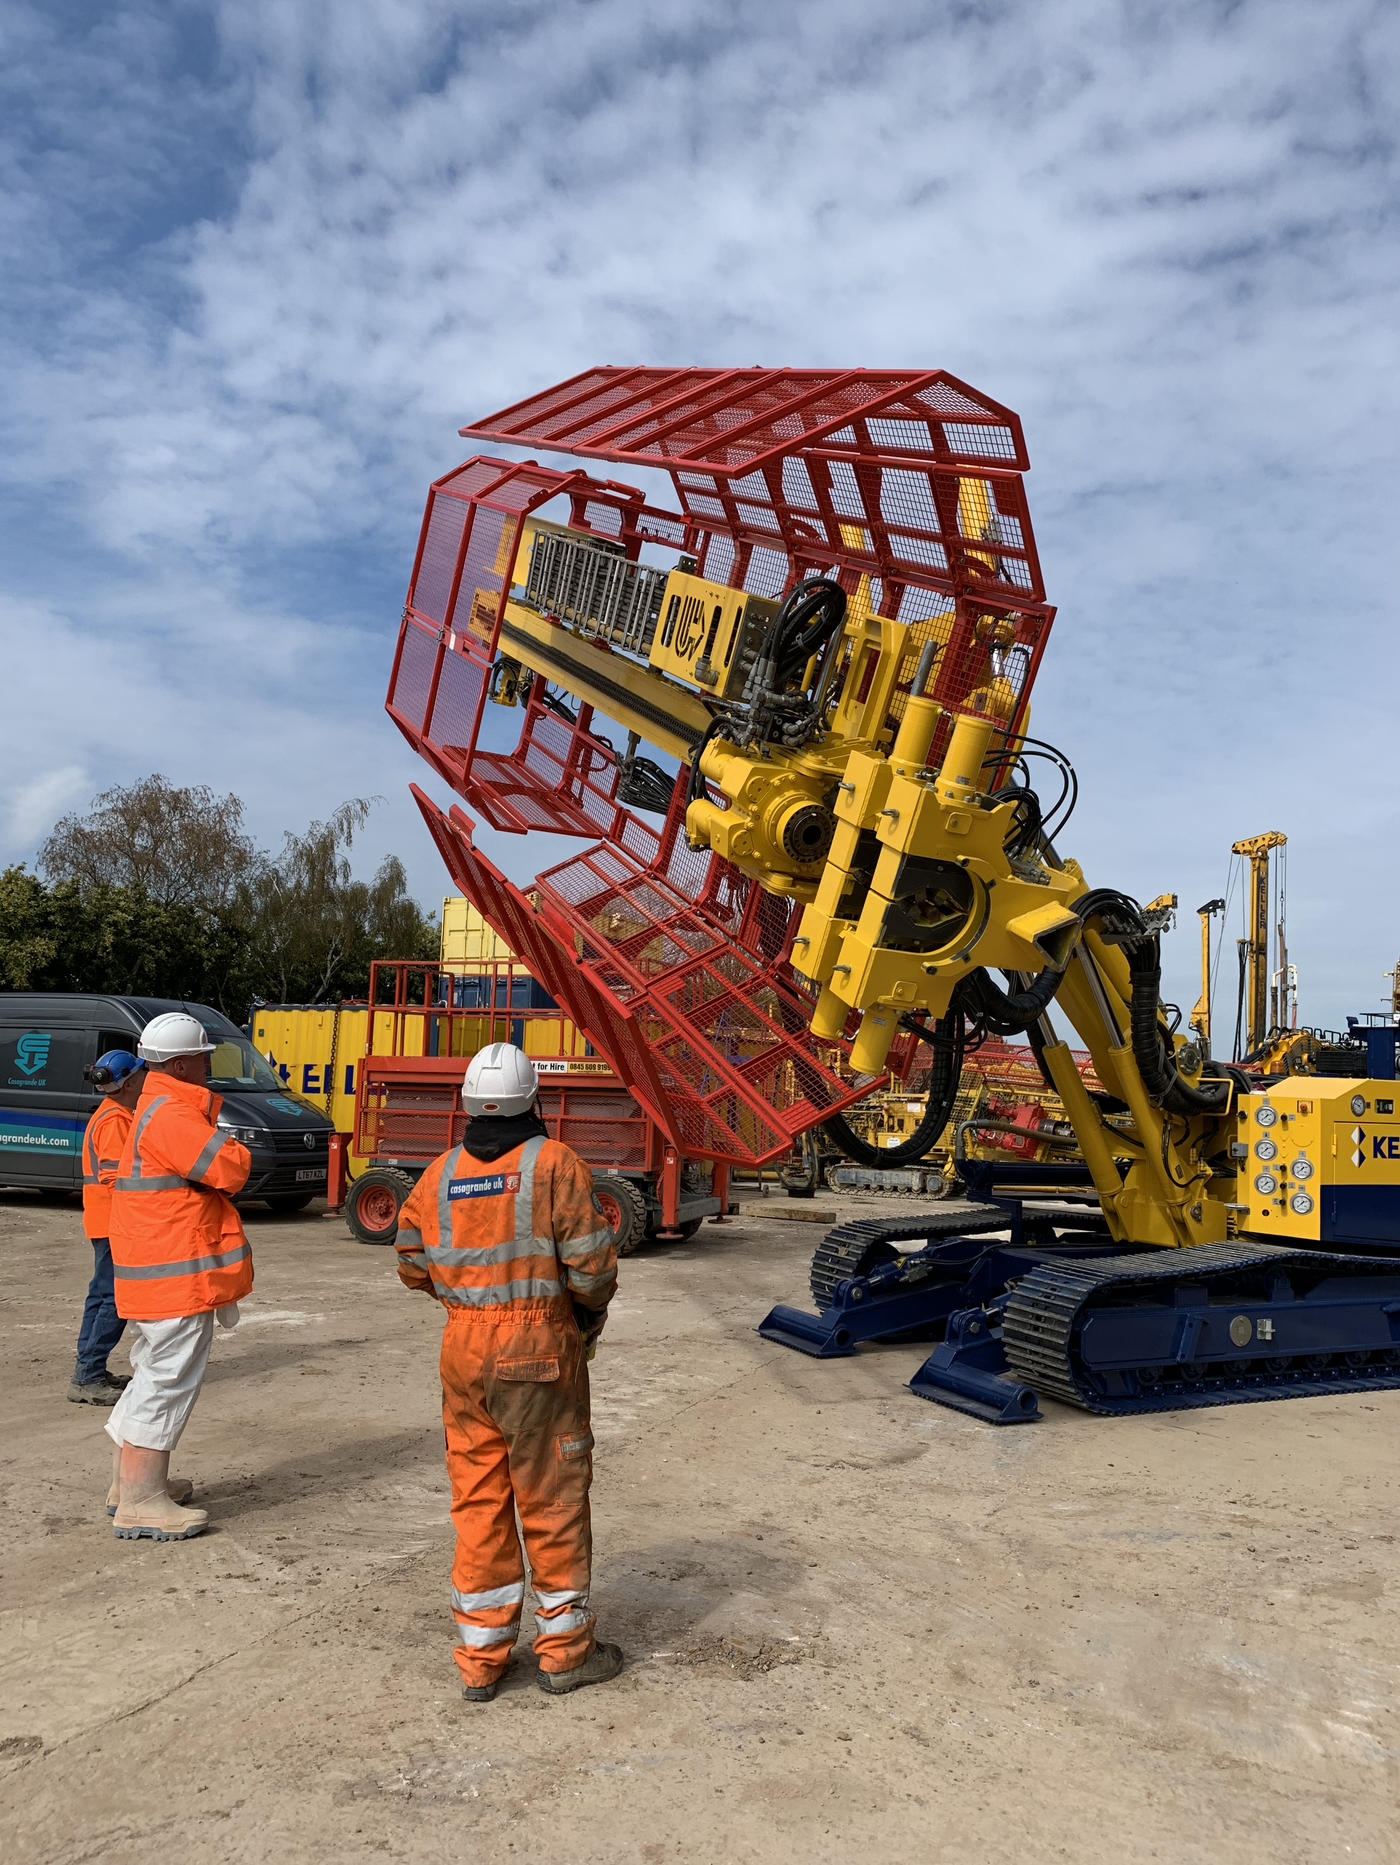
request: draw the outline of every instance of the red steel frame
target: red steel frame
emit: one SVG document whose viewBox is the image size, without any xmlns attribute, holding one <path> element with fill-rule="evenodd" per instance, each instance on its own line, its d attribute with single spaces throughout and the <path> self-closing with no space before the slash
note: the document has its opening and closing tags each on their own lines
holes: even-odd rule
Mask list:
<svg viewBox="0 0 1400 1865">
<path fill-rule="evenodd" d="M 513 1040 L 512 1025 L 532 1023 L 525 1047 L 542 1070 L 541 1101 L 550 1135 L 571 1145 L 594 1169 L 648 1177 L 656 1186 L 663 1228 L 677 1224 L 684 1158 L 617 1075 L 591 1058 L 576 1057 L 566 1049 L 563 1008 L 509 1005 L 510 985 L 531 977 L 524 966 L 510 961 L 484 961 L 465 972 L 432 961 L 385 961 L 371 964 L 366 1055 L 357 1077 L 354 1149 L 359 1156 L 387 1163 L 424 1163 L 460 1142 L 467 1118 L 459 1097 L 466 1056 L 452 1053 L 454 1032 L 464 1024 L 487 1024 L 487 1040 Z M 433 1003 L 437 979 L 464 976 L 485 979 L 492 1002 L 479 1007 Z M 388 1048 L 375 1048 L 381 1037 L 375 1015 L 390 1017 Z M 429 1022 L 436 1025 L 436 1042 L 449 1053 L 426 1054 Z M 553 1024 L 558 1040 L 540 1048 L 538 1026 Z M 551 1059 L 574 1064 L 561 1075 L 547 1071 Z M 505 985 L 507 1004 L 495 1003 L 499 985 Z M 424 1026 L 415 1041 L 408 1038 L 415 1023 Z M 727 1190 L 720 1184 L 715 1194 L 723 1201 Z"/>
<path fill-rule="evenodd" d="M 720 859 L 688 850 L 682 832 L 684 769 L 661 825 L 617 802 L 618 754 L 586 704 L 570 719 L 548 703 L 544 680 L 532 681 L 517 746 L 507 754 L 479 744 L 487 691 L 525 515 L 555 500 L 567 500 L 569 524 L 619 543 L 634 560 L 647 543 L 696 556 L 702 575 L 772 597 L 813 571 L 834 577 L 853 595 L 862 584 L 875 611 L 911 623 L 911 658 L 929 637 L 941 643 L 930 691 L 951 709 L 987 678 L 992 641 L 1018 668 L 1023 713 L 1055 611 L 1046 602 L 1021 476 L 1028 464 L 1019 421 L 1010 411 L 943 371 L 592 369 L 461 430 L 468 437 L 668 471 L 681 509 L 656 509 L 638 489 L 573 469 L 478 456 L 433 483 L 423 521 L 386 701 L 391 718 L 440 776 L 496 829 L 598 838 L 597 845 L 541 875 L 533 903 L 473 846 L 471 818 L 455 807 L 446 815 L 415 788 L 418 803 L 454 880 L 588 1036 L 676 1145 L 722 1162 L 758 1164 L 861 1094 L 808 1035 L 809 995 L 788 964 L 792 911 Z"/>
</svg>

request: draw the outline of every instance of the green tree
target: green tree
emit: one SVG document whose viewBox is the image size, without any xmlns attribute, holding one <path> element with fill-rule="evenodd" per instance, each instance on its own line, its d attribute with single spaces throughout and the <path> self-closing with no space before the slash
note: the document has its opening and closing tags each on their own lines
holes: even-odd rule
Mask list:
<svg viewBox="0 0 1400 1865">
<path fill-rule="evenodd" d="M 389 855 L 368 881 L 355 879 L 349 855 L 377 799 L 354 798 L 300 834 L 288 832 L 276 859 L 260 852 L 242 830 L 243 806 L 236 796 L 218 798 L 204 785 L 180 790 L 155 773 L 139 783 L 99 794 L 88 816 L 65 816 L 45 841 L 39 857 L 49 884 L 20 866 L 0 872 L 0 986 L 11 989 L 89 991 L 176 998 L 211 1004 L 241 1023 L 255 999 L 316 1003 L 367 994 L 371 961 L 380 958 L 433 958 L 439 949 L 436 925 L 408 894 L 403 863 Z"/>
<path fill-rule="evenodd" d="M 362 829 L 376 799 L 355 798 L 343 803 L 325 822 L 312 822 L 303 834 L 287 833 L 278 859 L 263 863 L 247 882 L 238 902 L 248 926 L 252 961 L 260 981 L 259 995 L 284 1001 L 315 1003 L 367 993 L 371 961 L 378 957 L 429 958 L 436 956 L 439 941 L 435 923 L 408 894 L 404 867 L 396 856 L 386 856 L 368 882 L 354 879 L 349 855 L 356 833 Z"/>
<path fill-rule="evenodd" d="M 79 991 L 182 998 L 211 1004 L 229 1014 L 243 1015 L 251 993 L 246 935 L 230 920 L 184 904 L 170 905 L 152 899 L 137 887 L 85 886 L 69 880 L 51 888 L 20 866 L 0 873 L 0 984 L 9 989 Z"/>
</svg>

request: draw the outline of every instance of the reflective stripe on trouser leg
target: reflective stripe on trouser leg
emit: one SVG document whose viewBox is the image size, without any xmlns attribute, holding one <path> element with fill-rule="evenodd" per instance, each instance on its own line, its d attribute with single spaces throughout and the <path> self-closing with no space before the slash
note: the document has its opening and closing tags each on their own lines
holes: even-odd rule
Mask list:
<svg viewBox="0 0 1400 1865">
<path fill-rule="evenodd" d="M 452 1604 L 457 1640 L 454 1656 L 464 1684 L 477 1687 L 494 1681 L 505 1670 L 519 1627 L 524 1588 L 524 1565 L 518 1537 L 505 1441 L 481 1403 L 479 1351 L 494 1328 L 449 1326 L 444 1331 L 441 1365 L 447 1467 L 452 1493 L 451 1514 L 457 1538 L 453 1564 Z"/>
<path fill-rule="evenodd" d="M 538 1609 L 535 1614 L 537 1632 L 540 1637 L 554 1637 L 578 1630 L 593 1623 L 593 1618 L 588 1609 L 588 1594 L 577 1590 L 566 1590 L 560 1593 L 551 1593 L 536 1584 L 535 1591 Z"/>
<path fill-rule="evenodd" d="M 591 1574 L 591 1532 L 588 1496 L 591 1466 L 587 1376 L 578 1329 L 570 1322 L 544 1313 L 509 1325 L 458 1329 L 493 1337 L 495 1353 L 483 1366 L 485 1404 L 504 1436 L 508 1448 L 510 1476 L 537 1601 L 535 1653 L 544 1671 L 565 1671 L 582 1664 L 593 1647 L 594 1616 L 588 1605 Z M 558 1378 L 511 1378 L 514 1367 L 558 1366 Z"/>
</svg>

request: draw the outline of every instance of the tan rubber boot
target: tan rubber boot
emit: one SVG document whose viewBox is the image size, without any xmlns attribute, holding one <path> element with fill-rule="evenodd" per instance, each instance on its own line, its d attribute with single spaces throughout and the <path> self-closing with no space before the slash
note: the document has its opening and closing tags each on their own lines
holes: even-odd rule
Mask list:
<svg viewBox="0 0 1400 1865">
<path fill-rule="evenodd" d="M 118 1504 L 115 1510 L 113 1531 L 116 1538 L 132 1539 L 149 1538 L 161 1541 L 192 1538 L 202 1532 L 208 1524 L 208 1513 L 203 1510 L 184 1507 L 172 1500 L 168 1493 L 156 1492 L 148 1496 Z"/>
<path fill-rule="evenodd" d="M 194 1492 L 193 1482 L 189 1479 L 171 1477 L 166 1483 L 166 1494 L 172 1502 L 182 1505 L 188 1503 Z M 106 1512 L 109 1518 L 115 1517 L 119 1501 L 119 1485 L 113 1481 L 106 1498 Z"/>
</svg>

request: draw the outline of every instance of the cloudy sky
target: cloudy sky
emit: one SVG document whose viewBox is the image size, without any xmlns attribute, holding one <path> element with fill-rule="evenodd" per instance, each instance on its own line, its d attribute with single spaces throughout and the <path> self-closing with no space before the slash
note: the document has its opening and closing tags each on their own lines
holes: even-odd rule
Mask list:
<svg viewBox="0 0 1400 1865">
<path fill-rule="evenodd" d="M 1186 920 L 1169 947 L 1170 984 L 1194 1000 L 1195 905 L 1224 889 L 1232 839 L 1275 826 L 1290 835 L 1290 925 L 1306 1020 L 1326 1024 L 1378 1001 L 1400 948 L 1395 741 L 1397 122 L 1400 14 L 1384 0 L 649 0 L 270 0 L 125 6 L 10 0 L 0 13 L 1 611 L 8 674 L 0 860 L 27 860 L 57 813 L 149 770 L 239 791 L 264 842 L 356 793 L 383 793 L 365 859 L 396 847 L 425 901 L 445 883 L 405 788 L 424 773 L 379 710 L 427 481 L 463 455 L 458 425 L 593 362 L 945 367 L 1022 413 L 1033 463 L 1028 490 L 1057 624 L 1037 691 L 1035 728 L 1075 758 L 1084 796 L 1065 842 L 1097 883 L 1180 895 Z M 493 853 L 521 878 L 538 867 L 529 843 L 494 837 Z"/>
</svg>

